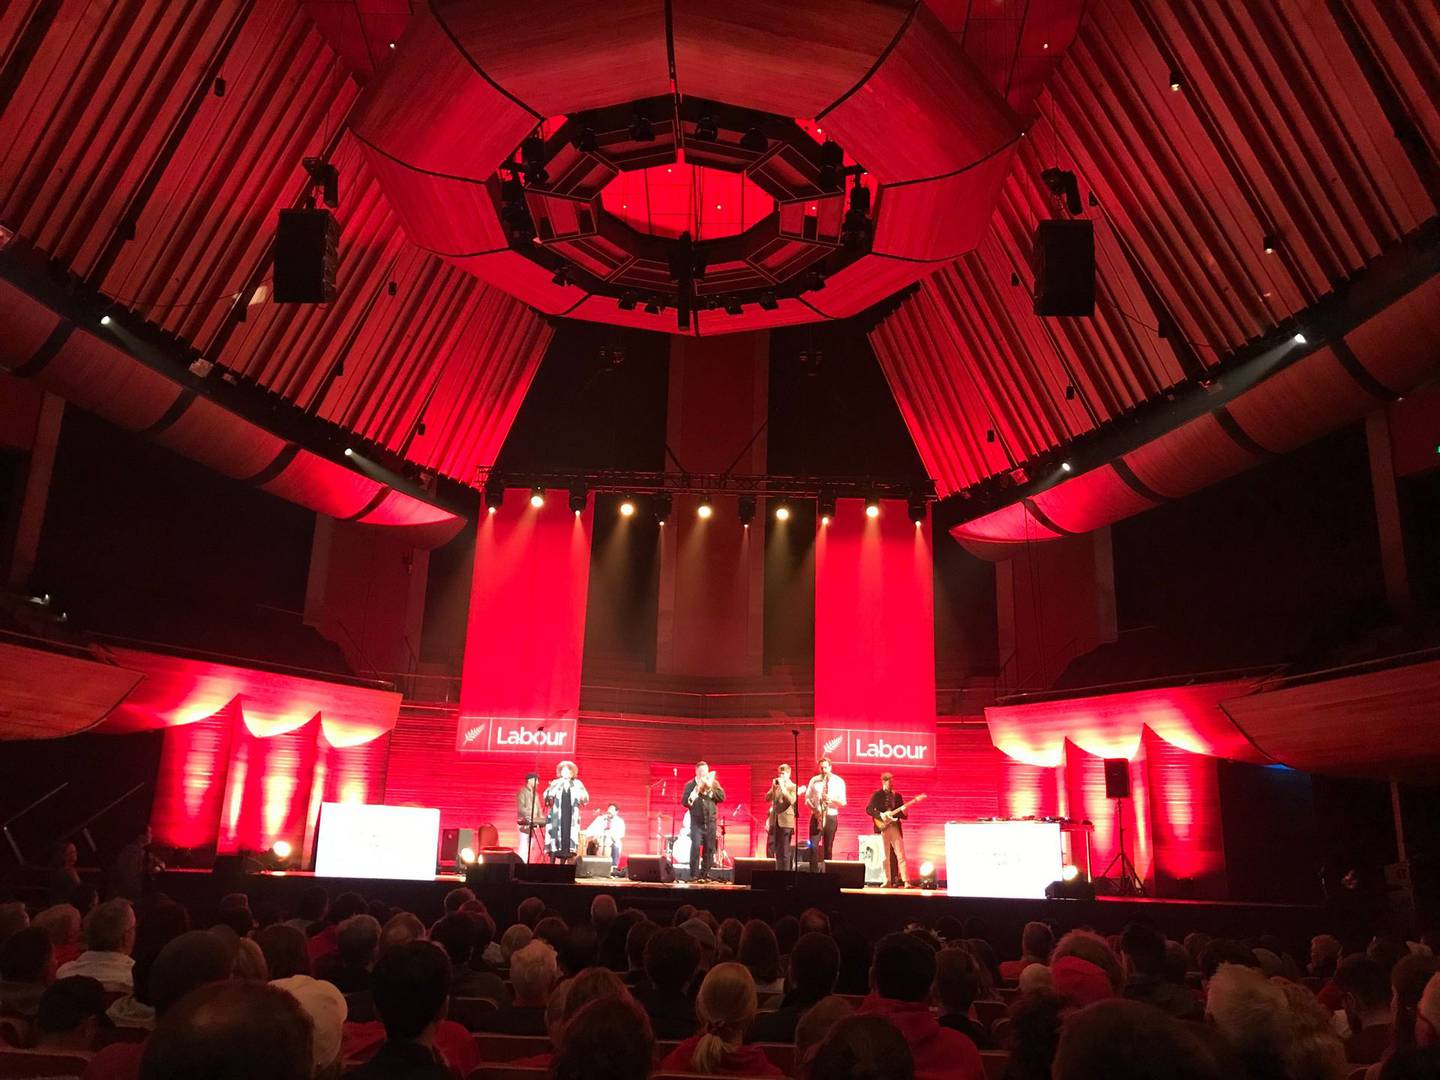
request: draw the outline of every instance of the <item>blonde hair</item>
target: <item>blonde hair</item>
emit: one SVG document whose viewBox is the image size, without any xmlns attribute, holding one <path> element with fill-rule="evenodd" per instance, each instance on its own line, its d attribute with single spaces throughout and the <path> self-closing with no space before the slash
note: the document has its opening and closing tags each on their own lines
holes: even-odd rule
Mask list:
<svg viewBox="0 0 1440 1080">
<path fill-rule="evenodd" d="M 697 1073 L 714 1074 L 722 1069 L 725 1055 L 739 1048 L 743 1041 L 745 1032 L 756 1013 L 758 1005 L 754 981 L 749 969 L 740 963 L 726 962 L 712 967 L 703 981 L 696 999 L 696 1013 L 702 1027 L 702 1033 L 692 1055 L 691 1066 Z"/>
</svg>

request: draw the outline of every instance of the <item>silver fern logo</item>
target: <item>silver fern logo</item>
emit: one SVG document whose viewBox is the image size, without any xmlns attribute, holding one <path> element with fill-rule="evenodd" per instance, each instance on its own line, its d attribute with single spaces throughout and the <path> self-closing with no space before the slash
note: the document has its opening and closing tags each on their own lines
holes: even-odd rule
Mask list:
<svg viewBox="0 0 1440 1080">
<path fill-rule="evenodd" d="M 487 724 L 483 723 L 464 731 L 463 741 L 465 745 L 471 745 L 484 734 Z"/>
<path fill-rule="evenodd" d="M 825 741 L 822 745 L 822 753 L 827 755 L 834 752 L 840 746 L 844 740 L 844 735 L 840 734 L 829 740 Z"/>
</svg>

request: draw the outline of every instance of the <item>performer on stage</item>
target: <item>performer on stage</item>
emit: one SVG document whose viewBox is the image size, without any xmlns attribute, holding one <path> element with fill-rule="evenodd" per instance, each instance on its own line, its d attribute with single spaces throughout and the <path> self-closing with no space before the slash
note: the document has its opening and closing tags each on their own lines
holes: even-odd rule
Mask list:
<svg viewBox="0 0 1440 1080">
<path fill-rule="evenodd" d="M 886 888 L 908 888 L 908 879 L 902 821 L 908 818 L 908 812 L 903 809 L 904 799 L 899 793 L 893 790 L 893 774 L 887 771 L 881 774 L 881 788 L 872 794 L 865 810 L 874 822 L 874 831 L 882 837 L 884 863 L 886 874 Z"/>
<path fill-rule="evenodd" d="M 544 851 L 544 817 L 543 800 L 538 787 L 538 773 L 530 772 L 526 777 L 525 784 L 517 793 L 517 825 L 519 829 L 517 851 L 522 862 L 530 862 Z"/>
<path fill-rule="evenodd" d="M 789 763 L 782 763 L 765 798 L 770 805 L 767 817 L 768 851 L 775 858 L 777 870 L 793 870 L 793 846 L 795 822 L 795 807 L 798 797 L 796 785 L 791 781 Z"/>
<path fill-rule="evenodd" d="M 545 825 L 545 839 L 546 851 L 552 862 L 567 862 L 574 859 L 579 849 L 581 833 L 580 808 L 590 801 L 588 792 L 578 778 L 578 769 L 574 762 L 564 759 L 557 767 L 557 776 L 547 787 L 543 796 L 547 814 Z"/>
<path fill-rule="evenodd" d="M 625 822 L 618 812 L 617 804 L 613 803 L 608 804 L 605 811 L 596 815 L 586 832 L 587 837 L 597 842 L 597 853 L 601 855 L 609 855 L 612 862 L 612 871 L 618 868 L 625 831 Z"/>
<path fill-rule="evenodd" d="M 691 846 L 690 865 L 693 881 L 707 881 L 715 853 L 716 841 L 717 805 L 725 800 L 725 792 L 705 761 L 697 762 L 694 778 L 687 783 L 682 796 L 683 804 L 689 809 L 691 818 L 690 833 Z"/>
<path fill-rule="evenodd" d="M 818 763 L 820 771 L 812 777 L 807 787 L 806 803 L 812 811 L 809 832 L 811 846 L 810 857 L 812 872 L 820 871 L 821 863 L 833 857 L 833 847 L 838 821 L 838 810 L 846 805 L 846 787 L 843 779 L 833 773 L 830 758 L 822 757 Z"/>
</svg>

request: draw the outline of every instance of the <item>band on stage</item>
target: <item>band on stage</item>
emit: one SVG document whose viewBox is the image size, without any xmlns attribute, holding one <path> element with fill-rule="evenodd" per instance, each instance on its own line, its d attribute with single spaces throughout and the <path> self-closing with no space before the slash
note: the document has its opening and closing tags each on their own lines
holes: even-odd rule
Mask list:
<svg viewBox="0 0 1440 1080">
<path fill-rule="evenodd" d="M 626 829 L 618 804 L 611 802 L 582 828 L 582 813 L 590 798 L 575 762 L 566 759 L 557 765 L 555 777 L 541 789 L 538 773 L 530 772 L 516 795 L 517 851 L 523 861 L 571 862 L 583 854 L 610 858 L 613 873 L 618 871 Z M 845 779 L 835 773 L 829 757 L 823 757 L 802 793 L 793 780 L 789 763 L 780 763 L 766 793 L 766 854 L 780 870 L 796 870 L 798 855 L 795 834 L 802 802 L 808 812 L 809 866 L 818 873 L 833 856 L 841 812 L 848 804 Z M 720 809 L 727 796 L 715 772 L 702 760 L 680 795 L 685 821 L 670 853 L 677 863 L 688 866 L 693 881 L 707 882 L 728 857 L 723 854 L 724 818 Z M 906 802 L 893 785 L 893 774 L 886 772 L 881 775 L 881 787 L 871 795 L 864 809 L 880 842 L 886 886 L 904 888 L 908 883 L 903 827 L 910 806 L 925 796 Z"/>
</svg>

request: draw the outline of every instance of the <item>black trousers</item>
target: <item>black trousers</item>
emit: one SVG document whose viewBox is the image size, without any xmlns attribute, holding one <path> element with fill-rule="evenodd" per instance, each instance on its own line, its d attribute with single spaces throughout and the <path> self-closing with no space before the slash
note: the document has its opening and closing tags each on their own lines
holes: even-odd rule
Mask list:
<svg viewBox="0 0 1440 1080">
<path fill-rule="evenodd" d="M 794 828 L 790 827 L 777 827 L 771 831 L 769 845 L 778 870 L 792 870 Z"/>
<path fill-rule="evenodd" d="M 811 818 L 810 831 L 810 861 L 812 871 L 819 871 L 821 862 L 830 859 L 833 855 L 833 845 L 838 823 L 838 815 L 826 814 L 822 828 L 816 829 L 814 814 Z"/>
<path fill-rule="evenodd" d="M 696 876 L 697 869 L 700 876 L 708 875 L 711 868 L 716 846 L 716 831 L 713 824 L 708 827 L 692 827 L 690 832 L 691 844 L 691 865 L 692 877 Z"/>
</svg>

